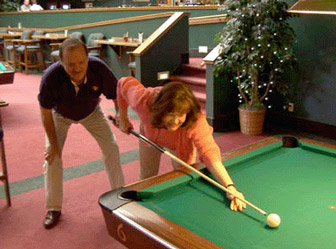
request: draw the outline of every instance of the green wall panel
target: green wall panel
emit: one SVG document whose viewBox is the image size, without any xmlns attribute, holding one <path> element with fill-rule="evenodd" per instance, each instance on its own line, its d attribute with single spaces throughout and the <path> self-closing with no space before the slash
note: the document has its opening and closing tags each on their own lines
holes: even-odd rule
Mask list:
<svg viewBox="0 0 336 249">
<path fill-rule="evenodd" d="M 336 125 L 336 92 L 335 88 L 336 70 L 336 17 L 333 16 L 303 15 L 294 19 L 292 23 L 297 35 L 296 51 L 299 63 L 299 79 L 297 84 L 293 85 L 290 100 L 295 103 L 297 116 L 314 121 L 332 125 Z"/>
<path fill-rule="evenodd" d="M 197 25 L 193 25 L 189 27 L 190 38 L 189 43 L 190 48 L 198 48 L 198 46 L 208 46 L 209 48 L 213 48 L 218 44 L 215 44 L 214 39 L 216 34 L 222 30 L 224 24 L 226 23 L 216 23 L 218 24 Z M 206 33 L 203 32 L 206 30 Z"/>
</svg>

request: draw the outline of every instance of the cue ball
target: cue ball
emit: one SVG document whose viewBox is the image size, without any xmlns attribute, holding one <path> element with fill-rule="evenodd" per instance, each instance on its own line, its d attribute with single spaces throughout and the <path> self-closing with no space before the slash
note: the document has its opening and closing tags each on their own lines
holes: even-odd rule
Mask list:
<svg viewBox="0 0 336 249">
<path fill-rule="evenodd" d="M 280 216 L 278 214 L 272 213 L 268 215 L 267 218 L 267 223 L 269 227 L 274 228 L 278 227 L 280 225 L 281 221 Z"/>
</svg>

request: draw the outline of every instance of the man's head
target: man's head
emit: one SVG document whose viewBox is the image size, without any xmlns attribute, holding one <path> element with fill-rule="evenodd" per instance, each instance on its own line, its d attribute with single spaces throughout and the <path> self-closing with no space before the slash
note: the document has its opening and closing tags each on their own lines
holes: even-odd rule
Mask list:
<svg viewBox="0 0 336 249">
<path fill-rule="evenodd" d="M 78 39 L 72 38 L 67 38 L 62 44 L 60 50 L 60 57 L 62 66 L 70 77 L 72 81 L 79 84 L 83 83 L 86 75 L 88 64 L 88 51 L 84 43 Z"/>
<path fill-rule="evenodd" d="M 30 0 L 24 0 L 24 5 L 29 5 L 30 4 Z"/>
</svg>

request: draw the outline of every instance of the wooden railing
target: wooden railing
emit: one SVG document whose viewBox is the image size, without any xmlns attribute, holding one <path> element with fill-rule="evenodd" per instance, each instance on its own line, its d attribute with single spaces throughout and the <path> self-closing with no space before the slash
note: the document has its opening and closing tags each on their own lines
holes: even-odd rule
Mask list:
<svg viewBox="0 0 336 249">
<path fill-rule="evenodd" d="M 74 25 L 54 28 L 20 28 L 12 27 L 8 30 L 19 32 L 28 29 L 33 31 L 37 30 L 42 29 L 46 32 L 62 32 L 65 30 L 74 30 L 88 28 L 103 26 L 111 25 L 130 22 L 135 22 L 154 19 L 163 18 L 172 16 L 176 12 L 164 12 L 160 13 L 152 14 L 132 17 L 127 17 L 123 18 L 104 21 L 95 22 L 91 23 Z M 221 15 L 216 15 L 197 17 L 189 18 L 189 25 L 201 25 L 217 23 L 226 23 L 227 19 L 225 14 L 219 14 Z M 7 27 L 0 27 L 0 29 L 7 29 Z"/>
<path fill-rule="evenodd" d="M 219 14 L 221 15 L 216 15 L 206 16 L 190 18 L 189 21 L 189 25 L 201 25 L 217 23 L 224 23 L 228 20 L 225 14 Z"/>
<path fill-rule="evenodd" d="M 218 44 L 215 48 L 210 51 L 210 53 L 208 53 L 206 57 L 205 56 L 202 63 L 207 64 L 214 64 L 215 61 L 220 54 L 220 48 Z"/>
<path fill-rule="evenodd" d="M 153 46 L 156 42 L 158 40 L 165 34 L 178 22 L 185 16 L 189 16 L 190 14 L 191 13 L 179 12 L 175 12 L 170 18 L 157 29 L 146 39 L 144 43 L 142 43 L 139 47 L 135 49 L 132 53 L 134 56 L 140 56 L 146 52 L 149 48 Z"/>
<path fill-rule="evenodd" d="M 101 12 L 124 11 L 143 11 L 150 10 L 148 11 L 155 10 L 170 10 L 174 12 L 176 11 L 180 12 L 181 11 L 196 10 L 194 9 L 215 10 L 219 8 L 219 6 L 217 5 L 206 5 L 201 6 L 147 6 L 125 7 L 121 8 L 117 7 L 104 7 L 82 8 L 64 10 L 62 9 L 52 10 L 35 11 L 25 12 L 19 12 L 15 11 L 7 12 L 0 12 L 0 15 L 23 15 L 30 14 L 35 13 L 33 14 L 58 13 L 66 13 L 93 12 Z"/>
<path fill-rule="evenodd" d="M 133 17 L 129 17 L 104 21 L 97 22 L 84 24 L 81 24 L 69 26 L 54 28 L 19 28 L 11 27 L 10 30 L 13 31 L 21 31 L 27 29 L 35 31 L 35 30 L 42 29 L 46 32 L 62 32 L 65 30 L 74 30 L 88 28 L 103 26 L 111 25 L 130 22 L 134 22 L 153 19 L 164 18 L 172 16 L 175 12 L 162 12 L 164 13 L 151 14 L 140 16 Z M 3 28 L 6 29 L 6 27 Z"/>
</svg>

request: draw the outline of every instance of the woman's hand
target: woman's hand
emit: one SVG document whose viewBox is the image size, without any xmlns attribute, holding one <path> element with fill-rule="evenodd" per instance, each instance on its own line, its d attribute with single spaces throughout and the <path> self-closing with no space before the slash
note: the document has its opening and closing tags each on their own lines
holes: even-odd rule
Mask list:
<svg viewBox="0 0 336 249">
<path fill-rule="evenodd" d="M 236 211 L 241 211 L 246 208 L 246 203 L 242 201 L 235 197 L 235 196 L 239 196 L 238 197 L 245 200 L 244 195 L 235 188 L 235 186 L 230 186 L 229 185 L 228 190 L 232 192 L 232 194 L 228 193 L 226 193 L 227 198 L 231 200 L 230 207 L 231 210 Z"/>
<path fill-rule="evenodd" d="M 115 125 L 124 133 L 129 134 L 129 129 L 133 129 L 133 125 L 132 124 L 129 120 L 128 117 L 122 117 L 121 115 L 117 114 L 115 117 L 116 120 Z"/>
</svg>

